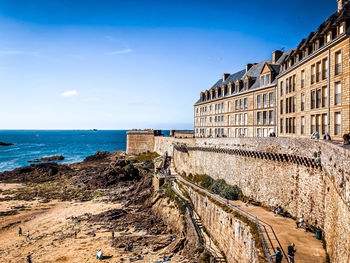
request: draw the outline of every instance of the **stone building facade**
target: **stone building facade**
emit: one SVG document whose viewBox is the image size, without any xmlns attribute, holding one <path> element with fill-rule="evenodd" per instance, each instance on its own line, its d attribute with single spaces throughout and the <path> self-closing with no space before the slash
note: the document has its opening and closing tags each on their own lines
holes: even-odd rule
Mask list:
<svg viewBox="0 0 350 263">
<path fill-rule="evenodd" d="M 309 137 L 317 131 L 322 136 L 328 132 L 332 138 L 340 140 L 344 133 L 349 133 L 350 127 L 349 44 L 350 6 L 349 1 L 338 0 L 338 11 L 329 17 L 317 30 L 301 41 L 297 48 L 287 52 L 275 51 L 270 59 L 260 63 L 247 65 L 246 69 L 233 74 L 226 74 L 210 89 L 200 94 L 200 98 L 194 106 L 194 124 L 196 137 L 264 137 L 272 135 L 287 137 Z"/>
</svg>

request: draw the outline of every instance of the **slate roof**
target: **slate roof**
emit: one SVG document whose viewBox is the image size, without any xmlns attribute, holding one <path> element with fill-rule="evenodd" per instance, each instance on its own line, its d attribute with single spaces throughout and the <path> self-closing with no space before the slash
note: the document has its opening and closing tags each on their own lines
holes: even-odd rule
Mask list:
<svg viewBox="0 0 350 263">
<path fill-rule="evenodd" d="M 238 79 L 243 79 L 247 76 L 249 76 L 253 83 L 250 87 L 248 91 L 256 89 L 260 87 L 259 81 L 259 77 L 261 72 L 263 68 L 266 63 L 270 65 L 272 68 L 276 76 L 279 74 L 280 69 L 280 65 L 291 52 L 292 51 L 289 51 L 282 54 L 282 55 L 275 64 L 271 64 L 273 59 L 269 59 L 259 63 L 253 64 L 250 69 L 246 72 L 246 70 L 245 69 L 232 74 L 227 78 L 225 82 L 224 83 L 222 78 L 217 81 L 209 90 L 214 87 L 214 90 L 217 86 L 221 87 L 224 84 L 228 85 L 230 81 L 231 82 L 236 83 L 234 82 Z M 224 97 L 228 97 L 230 96 L 239 94 L 241 92 L 237 92 L 233 94 L 227 94 L 226 96 L 222 96 L 219 98 Z M 277 83 L 276 79 L 274 79 L 271 84 L 272 85 L 276 84 Z M 195 103 L 196 104 L 200 103 L 200 99 Z"/>
</svg>

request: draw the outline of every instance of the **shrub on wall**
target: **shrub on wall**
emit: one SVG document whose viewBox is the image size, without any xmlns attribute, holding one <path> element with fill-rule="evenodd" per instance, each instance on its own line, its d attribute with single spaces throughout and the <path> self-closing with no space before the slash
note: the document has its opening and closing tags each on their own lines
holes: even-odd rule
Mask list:
<svg viewBox="0 0 350 263">
<path fill-rule="evenodd" d="M 198 174 L 194 175 L 190 174 L 187 177 L 186 174 L 182 174 L 183 177 L 190 181 L 220 196 L 230 200 L 239 200 L 239 199 L 243 200 L 245 198 L 244 197 L 240 188 L 236 185 L 228 185 L 224 179 L 220 179 L 216 180 L 209 176 L 205 174 L 198 175 Z"/>
</svg>

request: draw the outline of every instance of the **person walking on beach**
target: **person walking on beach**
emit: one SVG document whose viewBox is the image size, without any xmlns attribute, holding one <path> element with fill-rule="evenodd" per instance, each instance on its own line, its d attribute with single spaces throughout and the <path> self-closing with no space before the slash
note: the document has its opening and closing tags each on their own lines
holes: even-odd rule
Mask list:
<svg viewBox="0 0 350 263">
<path fill-rule="evenodd" d="M 31 258 L 31 256 L 29 254 L 27 257 L 27 263 L 32 263 Z"/>
<path fill-rule="evenodd" d="M 275 254 L 271 255 L 271 259 L 272 257 L 276 257 L 276 261 L 274 262 L 278 263 L 281 263 L 282 261 L 283 256 L 279 247 L 277 247 L 277 252 Z"/>
<path fill-rule="evenodd" d="M 30 236 L 29 231 L 27 231 L 26 236 L 26 240 L 30 240 Z"/>
<path fill-rule="evenodd" d="M 18 232 L 19 236 L 22 236 L 22 229 L 23 228 L 19 227 Z"/>
<path fill-rule="evenodd" d="M 294 262 L 294 257 L 296 252 L 295 248 L 295 244 L 293 243 L 292 242 L 290 246 L 288 246 L 288 259 L 290 263 L 294 263 L 295 261 Z"/>
</svg>

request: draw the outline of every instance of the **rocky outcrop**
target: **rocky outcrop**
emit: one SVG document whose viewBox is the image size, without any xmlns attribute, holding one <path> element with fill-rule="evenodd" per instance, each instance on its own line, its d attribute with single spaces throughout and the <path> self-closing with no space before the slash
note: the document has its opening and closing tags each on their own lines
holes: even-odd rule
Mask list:
<svg viewBox="0 0 350 263">
<path fill-rule="evenodd" d="M 0 146 L 11 146 L 15 144 L 11 143 L 0 142 Z"/>
<path fill-rule="evenodd" d="M 60 155 L 57 155 L 53 156 L 45 157 L 41 158 L 28 161 L 27 162 L 31 163 L 40 162 L 44 162 L 59 161 L 64 160 L 64 156 Z"/>
</svg>

